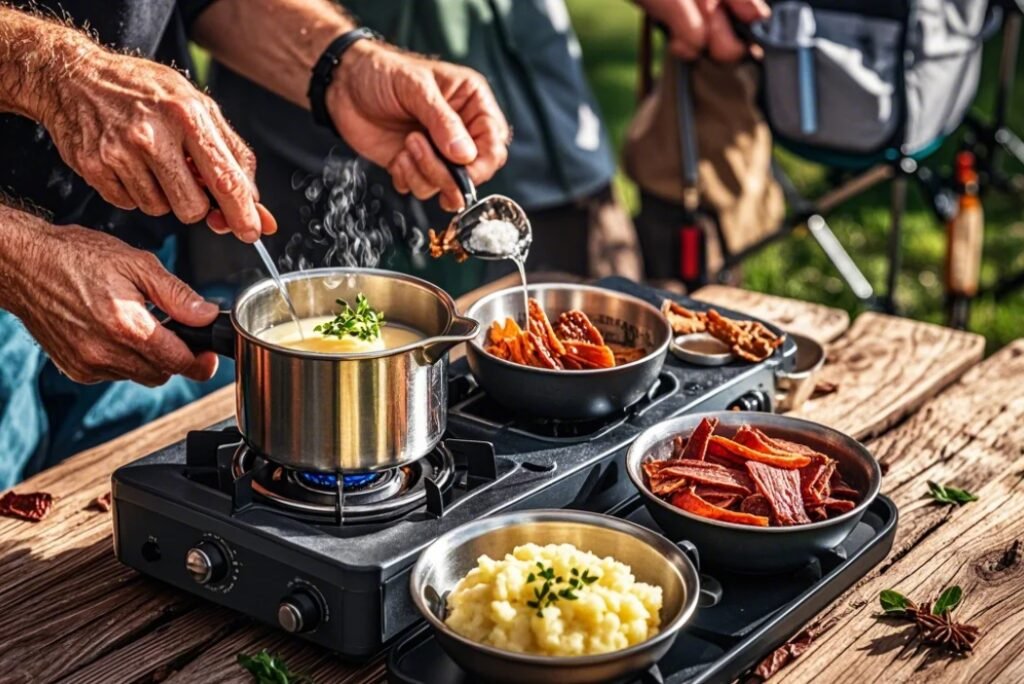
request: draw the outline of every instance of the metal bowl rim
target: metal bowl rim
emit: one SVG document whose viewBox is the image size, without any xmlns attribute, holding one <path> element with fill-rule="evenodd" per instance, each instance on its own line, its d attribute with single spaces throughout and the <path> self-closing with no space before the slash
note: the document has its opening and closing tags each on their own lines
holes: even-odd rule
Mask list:
<svg viewBox="0 0 1024 684">
<path fill-rule="evenodd" d="M 648 501 L 652 501 L 667 511 L 693 521 L 716 527 L 756 534 L 784 534 L 821 529 L 837 526 L 848 520 L 859 518 L 879 494 L 882 476 L 880 465 L 873 455 L 857 440 L 835 429 L 813 421 L 781 415 L 752 412 L 721 411 L 689 414 L 668 419 L 650 427 L 638 436 L 629 449 L 626 459 L 626 473 L 636 488 Z M 838 516 L 821 521 L 778 527 L 760 527 L 714 520 L 693 514 L 673 506 L 654 494 L 643 481 L 640 471 L 641 462 L 652 444 L 641 449 L 639 445 L 650 440 L 649 435 L 665 432 L 664 438 L 673 436 L 679 432 L 668 427 L 704 418 L 733 418 L 737 416 L 753 416 L 754 420 L 747 420 L 748 424 L 758 428 L 757 419 L 768 419 L 786 423 L 775 427 L 812 428 L 836 435 L 848 446 L 853 454 L 868 463 L 871 475 L 868 490 L 860 502 L 852 509 Z"/>
<path fill-rule="evenodd" d="M 379 359 L 405 354 L 428 345 L 440 337 L 446 337 L 454 322 L 461 317 L 454 301 L 446 291 L 430 282 L 407 274 L 381 269 L 338 267 L 329 267 L 289 272 L 280 276 L 283 283 L 312 279 L 319 277 L 365 275 L 376 276 L 403 281 L 422 288 L 434 295 L 442 302 L 449 314 L 449 322 L 444 331 L 437 335 L 429 336 L 402 346 L 375 352 L 345 353 L 318 352 L 281 346 L 261 339 L 241 324 L 238 319 L 238 311 L 244 303 L 264 290 L 277 288 L 272 278 L 264 278 L 249 286 L 239 294 L 231 310 L 231 322 L 239 338 L 278 354 L 304 359 L 328 361 L 353 361 Z M 470 336 L 465 336 L 467 341 L 478 334 L 479 329 Z"/>
<path fill-rule="evenodd" d="M 653 350 L 632 362 L 610 368 L 571 370 L 547 369 L 514 363 L 490 354 L 477 342 L 476 335 L 467 342 L 467 346 L 484 355 L 493 362 L 521 371 L 558 377 L 583 377 L 608 374 L 621 370 L 639 366 L 653 358 L 666 356 L 672 337 L 672 332 L 670 324 L 658 308 L 646 301 L 635 296 L 607 288 L 592 285 L 565 283 L 528 283 L 527 288 L 528 292 L 536 287 L 551 290 L 590 291 L 613 296 L 645 308 L 654 313 L 664 326 L 665 340 Z M 521 286 L 512 286 L 489 294 L 476 301 L 466 312 L 465 316 L 477 321 L 483 327 L 489 327 L 493 322 L 485 324 L 476 317 L 476 311 L 491 301 L 514 293 L 518 295 L 521 291 Z"/>
<path fill-rule="evenodd" d="M 689 556 L 661 534 L 630 521 L 598 513 L 563 509 L 532 509 L 520 511 L 512 511 L 467 522 L 437 538 L 420 555 L 411 573 L 410 590 L 416 607 L 435 630 L 471 649 L 496 658 L 514 661 L 525 665 L 551 667 L 578 667 L 602 665 L 641 653 L 669 639 L 674 639 L 696 610 L 700 592 L 700 575 Z M 481 528 L 469 541 L 493 530 L 508 528 L 505 522 L 514 517 L 519 522 L 570 522 L 597 527 L 609 528 L 634 537 L 656 550 L 676 573 L 687 594 L 679 611 L 669 623 L 660 627 L 658 634 L 632 646 L 602 654 L 575 656 L 552 656 L 518 653 L 476 642 L 457 633 L 436 616 L 425 603 L 423 596 L 423 578 L 426 573 L 429 552 L 434 547 L 446 542 L 453 537 L 466 534 L 468 529 Z M 688 572 L 693 581 L 691 593 L 684 574 Z"/>
</svg>

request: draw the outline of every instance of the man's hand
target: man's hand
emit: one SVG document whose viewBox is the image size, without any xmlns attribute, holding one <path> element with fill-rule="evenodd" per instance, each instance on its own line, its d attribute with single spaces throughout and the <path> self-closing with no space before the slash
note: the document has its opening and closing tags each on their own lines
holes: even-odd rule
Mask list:
<svg viewBox="0 0 1024 684">
<path fill-rule="evenodd" d="M 209 216 L 210 227 L 220 232 L 232 231 L 245 242 L 254 242 L 263 233 L 273 233 L 277 225 L 257 203 L 254 154 L 226 122 L 218 106 L 177 71 L 148 60 L 123 56 L 95 47 L 74 66 L 73 75 L 53 91 L 52 102 L 44 110 L 44 123 L 65 161 L 110 203 L 123 209 L 138 209 L 155 216 L 173 212 L 183 223 L 195 223 Z M 220 207 L 213 212 L 204 185 Z"/>
<path fill-rule="evenodd" d="M 18 316 L 63 373 L 81 383 L 128 379 L 153 387 L 164 383 L 175 373 L 200 381 L 210 379 L 217 368 L 217 357 L 211 353 L 193 354 L 178 337 L 160 325 L 145 305 L 148 300 L 179 322 L 197 327 L 208 324 L 217 316 L 217 309 L 168 272 L 151 253 L 134 249 L 110 235 L 77 226 L 55 227 L 38 218 L 0 206 L 0 232 L 7 243 L 0 258 L 3 307 Z"/>
<path fill-rule="evenodd" d="M 431 147 L 424 130 L 449 160 L 466 165 L 475 184 L 489 179 L 507 160 L 510 129 L 484 78 L 472 69 L 418 57 L 367 41 L 359 41 L 343 57 L 327 93 L 328 108 L 341 135 L 359 153 L 389 171 L 398 190 L 424 200 L 441 191 L 441 206 L 450 212 L 462 208 L 464 201 L 451 176 Z"/>
<path fill-rule="evenodd" d="M 655 19 L 667 27 L 670 35 L 669 49 L 675 56 L 689 60 L 695 59 L 706 49 L 711 58 L 720 61 L 735 61 L 747 54 L 749 48 L 737 37 L 730 24 L 730 15 L 742 22 L 749 23 L 767 18 L 770 14 L 770 9 L 764 0 L 638 0 L 639 4 Z"/>
</svg>

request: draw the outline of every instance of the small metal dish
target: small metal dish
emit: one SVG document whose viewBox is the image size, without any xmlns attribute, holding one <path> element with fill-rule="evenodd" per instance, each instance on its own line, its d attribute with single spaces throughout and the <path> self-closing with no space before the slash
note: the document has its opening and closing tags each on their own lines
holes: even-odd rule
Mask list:
<svg viewBox="0 0 1024 684">
<path fill-rule="evenodd" d="M 776 371 L 776 387 L 778 391 L 776 396 L 777 410 L 782 413 L 798 409 L 814 392 L 818 373 L 828 359 L 823 345 L 811 338 L 795 333 L 787 333 L 796 344 L 797 349 L 794 366 L 790 371 Z"/>
<path fill-rule="evenodd" d="M 708 333 L 704 332 L 675 336 L 670 345 L 670 352 L 679 359 L 690 364 L 705 366 L 720 366 L 728 364 L 734 359 L 734 355 L 726 344 Z"/>
<path fill-rule="evenodd" d="M 441 536 L 424 551 L 411 572 L 410 588 L 415 605 L 435 631 L 439 643 L 455 663 L 479 682 L 530 682 L 536 684 L 589 684 L 631 681 L 663 657 L 696 609 L 700 589 L 697 569 L 686 553 L 666 538 L 646 528 L 621 519 L 590 512 L 544 509 L 512 512 L 473 520 Z M 609 556 L 629 566 L 637 580 L 662 587 L 661 630 L 649 640 L 618 651 L 596 655 L 560 657 L 516 653 L 475 642 L 455 632 L 444 623 L 447 595 L 476 564 L 482 554 L 501 559 L 516 546 L 532 542 L 537 544 L 568 543 L 602 557 Z"/>
</svg>

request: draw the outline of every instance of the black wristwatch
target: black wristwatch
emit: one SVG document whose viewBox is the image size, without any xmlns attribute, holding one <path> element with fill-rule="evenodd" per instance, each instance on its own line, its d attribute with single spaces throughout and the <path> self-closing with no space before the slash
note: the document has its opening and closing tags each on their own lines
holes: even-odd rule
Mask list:
<svg viewBox="0 0 1024 684">
<path fill-rule="evenodd" d="M 368 28 L 360 27 L 342 34 L 329 44 L 312 69 L 312 74 L 307 94 L 309 98 L 314 121 L 319 125 L 327 127 L 340 137 L 336 127 L 330 116 L 326 102 L 326 95 L 327 89 L 333 78 L 334 71 L 340 62 L 345 52 L 354 44 L 361 39 L 367 39 L 376 40 L 381 38 L 380 34 Z"/>
</svg>

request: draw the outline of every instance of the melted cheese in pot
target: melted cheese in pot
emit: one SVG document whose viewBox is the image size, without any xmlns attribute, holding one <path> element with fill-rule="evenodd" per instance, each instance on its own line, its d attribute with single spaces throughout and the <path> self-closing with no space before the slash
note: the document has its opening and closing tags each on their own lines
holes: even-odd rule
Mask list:
<svg viewBox="0 0 1024 684">
<path fill-rule="evenodd" d="M 424 338 L 422 334 L 414 330 L 396 324 L 386 323 L 381 327 L 381 335 L 373 340 L 363 340 L 353 336 L 326 336 L 313 330 L 316 326 L 333 320 L 334 316 L 328 315 L 301 319 L 299 323 L 302 333 L 301 337 L 295 324 L 291 322 L 284 322 L 266 330 L 259 334 L 260 339 L 271 344 L 300 350 L 336 354 L 351 354 L 382 351 L 403 346 Z"/>
</svg>

